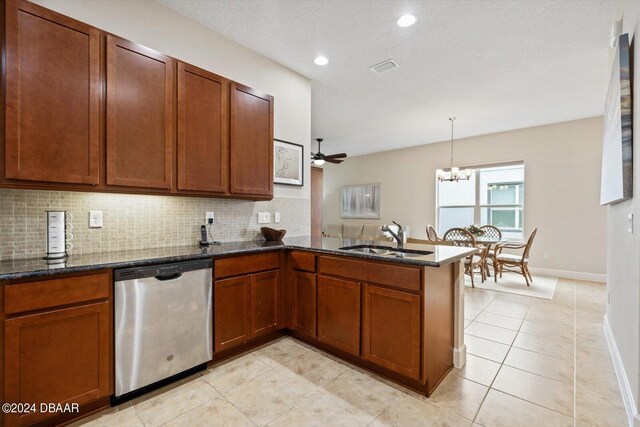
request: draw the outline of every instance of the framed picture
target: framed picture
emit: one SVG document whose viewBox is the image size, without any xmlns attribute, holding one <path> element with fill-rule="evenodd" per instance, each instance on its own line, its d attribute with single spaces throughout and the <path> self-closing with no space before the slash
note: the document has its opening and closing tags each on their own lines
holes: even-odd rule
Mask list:
<svg viewBox="0 0 640 427">
<path fill-rule="evenodd" d="M 274 183 L 277 184 L 297 186 L 303 186 L 304 146 L 277 139 L 274 139 Z"/>
<path fill-rule="evenodd" d="M 603 147 L 601 177 L 601 205 L 613 204 L 631 198 L 633 194 L 633 168 L 632 109 L 631 78 L 633 74 L 631 69 L 629 39 L 628 33 L 618 36 L 616 54 L 614 59 L 605 106 Z"/>
<path fill-rule="evenodd" d="M 358 218 L 381 219 L 380 203 L 381 188 L 380 184 L 364 184 L 362 185 L 344 186 L 342 189 L 342 199 L 341 218 Z"/>
</svg>

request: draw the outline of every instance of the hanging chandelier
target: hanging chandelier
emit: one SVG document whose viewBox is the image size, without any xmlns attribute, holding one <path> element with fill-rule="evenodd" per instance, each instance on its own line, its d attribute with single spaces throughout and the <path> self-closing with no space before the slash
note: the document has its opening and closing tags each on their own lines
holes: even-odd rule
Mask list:
<svg viewBox="0 0 640 427">
<path fill-rule="evenodd" d="M 451 182 L 455 181 L 455 182 L 463 180 L 469 180 L 473 173 L 472 169 L 467 168 L 461 171 L 458 167 L 453 167 L 453 131 L 454 121 L 457 117 L 450 117 L 449 119 L 451 122 L 451 150 L 450 167 L 448 170 L 444 169 L 437 169 L 436 173 L 437 177 L 440 182 L 447 181 Z"/>
</svg>

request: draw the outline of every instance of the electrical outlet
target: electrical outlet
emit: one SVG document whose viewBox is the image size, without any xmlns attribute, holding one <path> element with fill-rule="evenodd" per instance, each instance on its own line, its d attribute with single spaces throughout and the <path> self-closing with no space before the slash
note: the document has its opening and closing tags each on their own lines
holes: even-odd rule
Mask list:
<svg viewBox="0 0 640 427">
<path fill-rule="evenodd" d="M 275 213 L 274 214 L 274 222 L 276 223 L 280 223 L 280 214 L 281 213 L 277 212 Z"/>
<path fill-rule="evenodd" d="M 102 228 L 103 224 L 103 220 L 102 211 L 90 211 L 89 214 L 89 228 Z"/>
<path fill-rule="evenodd" d="M 214 212 L 206 212 L 205 224 L 211 224 L 214 222 L 215 216 Z"/>
<path fill-rule="evenodd" d="M 259 224 L 270 223 L 271 221 L 269 212 L 258 212 L 258 222 Z"/>
<path fill-rule="evenodd" d="M 543 255 L 543 259 L 545 260 L 549 260 L 549 254 L 548 252 L 544 252 Z"/>
</svg>

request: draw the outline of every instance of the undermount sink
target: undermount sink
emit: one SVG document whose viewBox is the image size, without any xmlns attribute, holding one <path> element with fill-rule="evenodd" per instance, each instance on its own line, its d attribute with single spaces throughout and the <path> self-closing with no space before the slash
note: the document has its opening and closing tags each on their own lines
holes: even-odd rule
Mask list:
<svg viewBox="0 0 640 427">
<path fill-rule="evenodd" d="M 389 253 L 395 249 L 387 246 L 365 245 L 355 245 L 357 246 L 342 247 L 341 250 L 347 250 L 355 252 L 365 253 L 368 254 L 385 255 Z"/>
<path fill-rule="evenodd" d="M 355 246 L 342 247 L 341 250 L 345 250 L 362 253 L 369 254 L 400 258 L 416 258 L 432 254 L 434 252 L 428 251 L 400 248 L 394 248 L 386 246 L 366 245 L 357 245 Z"/>
</svg>

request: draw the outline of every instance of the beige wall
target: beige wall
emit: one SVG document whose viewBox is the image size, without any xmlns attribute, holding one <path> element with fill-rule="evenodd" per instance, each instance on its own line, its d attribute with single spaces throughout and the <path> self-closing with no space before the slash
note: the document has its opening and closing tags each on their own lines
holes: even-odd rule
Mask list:
<svg viewBox="0 0 640 427">
<path fill-rule="evenodd" d="M 525 161 L 525 231 L 528 235 L 534 226 L 540 228 L 532 251 L 531 265 L 535 267 L 576 272 L 602 274 L 606 273 L 606 209 L 599 206 L 600 165 L 601 159 L 602 117 L 586 119 L 464 139 L 455 141 L 455 163 L 461 166 L 521 160 Z M 340 192 L 343 185 L 381 182 L 382 222 L 396 221 L 410 226 L 410 236 L 424 239 L 426 224 L 435 224 L 435 169 L 448 166 L 450 145 L 446 142 L 350 158 L 342 164 L 325 166 L 324 183 L 323 223 L 350 222 L 366 222 L 362 220 L 341 220 L 340 215 Z M 543 252 L 549 252 L 549 260 L 543 260 Z M 464 126 L 461 118 L 458 126 Z"/>
<path fill-rule="evenodd" d="M 607 323 L 612 333 L 615 342 L 613 354 L 615 359 L 619 357 L 624 372 L 619 372 L 624 378 L 623 394 L 632 399 L 627 401 L 628 414 L 636 413 L 634 425 L 640 426 L 640 418 L 637 414 L 640 407 L 640 230 L 638 219 L 640 212 L 640 140 L 640 99 L 636 86 L 631 85 L 635 91 L 633 95 L 633 109 L 634 163 L 633 177 L 634 195 L 632 199 L 610 206 L 608 210 L 607 286 L 610 298 L 607 308 Z M 632 40 L 633 55 L 636 59 L 632 82 L 640 82 L 640 65 L 637 60 L 640 56 L 640 46 L 635 38 L 640 32 L 640 2 L 632 0 L 620 2 L 620 8 L 623 19 L 623 33 L 629 33 Z M 630 212 L 635 214 L 633 235 L 627 231 L 627 216 Z"/>
</svg>

